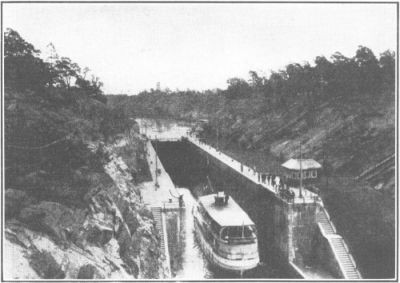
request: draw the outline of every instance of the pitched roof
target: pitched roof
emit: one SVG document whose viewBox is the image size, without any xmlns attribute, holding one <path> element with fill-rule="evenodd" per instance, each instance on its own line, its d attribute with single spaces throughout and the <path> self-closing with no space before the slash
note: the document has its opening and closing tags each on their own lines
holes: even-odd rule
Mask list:
<svg viewBox="0 0 400 283">
<path fill-rule="evenodd" d="M 220 206 L 215 205 L 215 198 L 216 194 L 212 194 L 204 196 L 199 198 L 199 202 L 201 203 L 212 219 L 216 221 L 220 226 L 235 226 L 250 225 L 254 225 L 254 223 L 238 204 L 234 201 L 232 197 L 229 197 L 228 203 L 226 205 Z"/>
<path fill-rule="evenodd" d="M 321 164 L 316 161 L 312 159 L 301 159 L 301 166 L 303 170 L 314 169 L 318 169 L 322 168 Z M 300 170 L 300 159 L 291 159 L 282 164 L 282 167 L 284 167 L 291 170 Z"/>
</svg>

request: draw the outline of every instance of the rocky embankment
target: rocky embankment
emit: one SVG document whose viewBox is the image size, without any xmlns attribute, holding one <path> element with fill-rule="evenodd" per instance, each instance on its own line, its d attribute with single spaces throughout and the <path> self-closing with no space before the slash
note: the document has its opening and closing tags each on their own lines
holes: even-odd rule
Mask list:
<svg viewBox="0 0 400 283">
<path fill-rule="evenodd" d="M 132 132 L 129 136 L 125 136 L 113 144 L 104 146 L 104 151 L 108 156 L 108 161 L 104 166 L 104 173 L 83 172 L 90 175 L 91 185 L 83 200 L 85 205 L 77 207 L 69 206 L 62 202 L 35 199 L 24 191 L 6 187 L 5 196 L 5 214 L 4 265 L 4 279 L 60 279 L 64 278 L 77 279 L 104 279 L 164 278 L 163 256 L 160 250 L 160 241 L 151 213 L 142 202 L 139 188 L 140 180 L 143 176 L 139 165 L 143 162 L 144 155 L 140 153 L 142 146 L 140 139 Z M 88 146 L 93 150 L 102 144 L 92 144 Z M 132 156 L 127 156 L 127 153 L 136 153 Z"/>
</svg>

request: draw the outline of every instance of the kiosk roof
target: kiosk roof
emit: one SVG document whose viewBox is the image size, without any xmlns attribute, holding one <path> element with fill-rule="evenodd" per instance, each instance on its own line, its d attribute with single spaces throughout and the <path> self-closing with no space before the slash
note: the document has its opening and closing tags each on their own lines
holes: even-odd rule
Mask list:
<svg viewBox="0 0 400 283">
<path fill-rule="evenodd" d="M 301 159 L 301 162 L 300 159 L 291 159 L 282 164 L 282 167 L 284 167 L 291 170 L 300 170 L 300 161 L 301 163 L 302 170 L 314 169 L 318 169 L 322 168 L 321 164 L 320 164 L 316 161 L 312 159 Z"/>
</svg>

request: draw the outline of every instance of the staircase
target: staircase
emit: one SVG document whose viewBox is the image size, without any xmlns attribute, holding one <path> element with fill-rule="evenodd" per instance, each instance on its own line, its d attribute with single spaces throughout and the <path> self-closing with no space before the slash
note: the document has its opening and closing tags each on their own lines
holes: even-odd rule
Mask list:
<svg viewBox="0 0 400 283">
<path fill-rule="evenodd" d="M 320 223 L 324 231 L 325 236 L 326 235 L 329 235 L 336 234 L 336 230 L 333 224 L 330 220 L 328 216 L 325 211 L 323 211 L 317 215 L 317 223 Z"/>
<path fill-rule="evenodd" d="M 158 206 L 154 206 L 156 207 L 151 207 L 152 214 L 156 224 L 156 228 L 159 232 L 160 236 L 160 247 L 165 257 L 165 260 L 163 264 L 167 279 L 168 278 L 172 278 L 171 273 L 170 258 L 168 246 L 168 240 L 166 232 L 166 226 L 165 221 L 163 215 L 162 208 Z"/>
<path fill-rule="evenodd" d="M 164 231 L 162 222 L 161 207 L 152 207 L 151 209 L 153 216 L 154 219 L 156 223 L 156 227 L 160 235 L 160 245 L 162 250 L 166 255 L 166 244 L 164 240 Z"/>
<path fill-rule="evenodd" d="M 333 237 L 329 239 L 330 244 L 331 242 L 331 247 L 332 247 L 337 258 L 345 279 L 361 279 L 360 273 L 359 272 L 356 267 L 355 263 L 351 255 L 348 251 L 347 247 L 342 237 L 338 236 L 340 237 Z"/>
<path fill-rule="evenodd" d="M 323 235 L 328 241 L 338 263 L 342 273 L 345 279 L 362 279 L 362 278 L 356 266 L 356 264 L 344 240 L 340 235 L 336 234 L 336 229 L 331 221 L 329 216 L 323 207 L 321 212 L 317 214 L 317 222 L 320 228 Z"/>
</svg>

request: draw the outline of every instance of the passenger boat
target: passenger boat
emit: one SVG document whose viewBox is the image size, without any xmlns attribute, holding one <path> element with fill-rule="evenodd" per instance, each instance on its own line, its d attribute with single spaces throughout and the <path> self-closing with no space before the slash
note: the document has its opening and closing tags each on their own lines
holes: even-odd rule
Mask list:
<svg viewBox="0 0 400 283">
<path fill-rule="evenodd" d="M 222 192 L 216 194 L 212 194 L 200 197 L 193 209 L 193 213 L 195 225 L 195 234 L 201 248 L 209 261 L 214 265 L 226 270 L 243 272 L 255 268 L 259 263 L 258 243 L 255 224 L 236 202 L 227 195 Z"/>
</svg>

